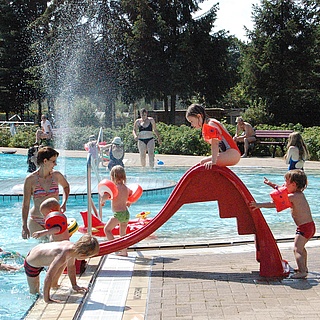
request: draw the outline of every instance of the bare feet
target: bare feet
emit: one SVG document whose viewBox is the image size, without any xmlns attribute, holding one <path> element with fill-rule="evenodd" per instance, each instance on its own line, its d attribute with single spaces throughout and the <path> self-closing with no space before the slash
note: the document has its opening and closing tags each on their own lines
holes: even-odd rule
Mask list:
<svg viewBox="0 0 320 320">
<path fill-rule="evenodd" d="M 296 273 L 289 278 L 293 279 L 303 279 L 307 277 L 308 273 L 306 272 L 298 272 Z"/>
<path fill-rule="evenodd" d="M 298 268 L 295 268 L 294 271 L 295 273 L 300 272 Z M 308 273 L 308 269 L 306 269 L 306 273 Z"/>
<path fill-rule="evenodd" d="M 127 252 L 119 251 L 121 252 L 117 252 L 116 255 L 119 256 L 127 257 L 128 255 L 128 253 Z"/>
</svg>

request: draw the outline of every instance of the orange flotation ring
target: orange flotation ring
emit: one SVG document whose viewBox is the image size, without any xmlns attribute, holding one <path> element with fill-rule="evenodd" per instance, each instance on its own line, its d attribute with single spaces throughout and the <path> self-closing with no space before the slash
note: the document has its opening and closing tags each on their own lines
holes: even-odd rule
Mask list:
<svg viewBox="0 0 320 320">
<path fill-rule="evenodd" d="M 143 192 L 143 191 L 142 187 L 138 184 L 130 184 L 128 187 L 132 192 L 130 196 L 128 198 L 128 202 L 133 203 L 137 201 L 141 196 Z"/>
<path fill-rule="evenodd" d="M 57 212 L 52 212 L 48 214 L 45 220 L 45 225 L 46 229 L 51 229 L 52 227 L 59 226 L 61 231 L 55 234 L 62 234 L 67 228 L 68 227 L 67 218 L 63 213 L 56 211 Z"/>
<path fill-rule="evenodd" d="M 279 212 L 290 207 L 291 207 L 291 203 L 288 197 L 288 192 L 286 187 L 276 187 L 270 194 L 270 195 L 276 207 L 277 212 Z"/>
<path fill-rule="evenodd" d="M 107 193 L 110 195 L 110 199 L 114 199 L 118 194 L 118 190 L 115 184 L 111 181 L 107 179 L 103 179 L 98 185 L 98 191 L 101 197 L 106 193 Z"/>
</svg>

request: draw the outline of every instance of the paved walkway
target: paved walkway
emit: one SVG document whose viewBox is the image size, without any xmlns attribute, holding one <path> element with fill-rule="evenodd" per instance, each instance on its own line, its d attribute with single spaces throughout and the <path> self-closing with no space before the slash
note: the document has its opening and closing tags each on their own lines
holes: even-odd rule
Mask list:
<svg viewBox="0 0 320 320">
<path fill-rule="evenodd" d="M 128 258 L 118 257 L 113 254 L 107 257 L 90 259 L 88 269 L 79 279 L 79 284 L 91 287 L 90 293 L 83 299 L 83 295 L 70 292 L 66 276 L 62 280 L 62 288 L 56 292 L 56 296 L 68 301 L 64 304 L 55 304 L 47 305 L 39 300 L 26 319 L 33 320 L 73 319 L 134 320 L 177 320 L 246 319 L 320 319 L 320 290 L 318 286 L 320 279 L 320 269 L 319 240 L 313 240 L 307 244 L 309 275 L 305 280 L 281 279 L 268 279 L 259 277 L 259 264 L 255 259 L 255 244 L 236 245 L 212 248 L 183 249 L 177 250 L 131 251 Z M 286 169 L 283 159 L 275 158 L 245 158 L 240 161 L 238 166 L 278 167 Z M 198 162 L 200 157 L 158 155 L 167 166 L 190 166 Z M 283 258 L 287 260 L 292 268 L 296 267 L 292 251 L 292 241 L 278 244 Z M 138 154 L 126 154 L 127 166 L 139 165 Z M 307 162 L 304 170 L 320 169 L 320 162 Z M 80 314 L 78 306 L 83 305 L 84 314 Z M 85 154 L 76 152 L 77 156 L 85 156 Z M 85 315 L 85 310 L 95 312 Z M 97 281 L 91 280 L 94 273 Z M 67 156 L 72 156 L 73 152 L 67 152 Z M 119 298 L 119 287 L 121 291 L 121 302 Z M 123 293 L 127 298 L 123 301 Z M 108 294 L 108 299 L 104 299 Z"/>
</svg>

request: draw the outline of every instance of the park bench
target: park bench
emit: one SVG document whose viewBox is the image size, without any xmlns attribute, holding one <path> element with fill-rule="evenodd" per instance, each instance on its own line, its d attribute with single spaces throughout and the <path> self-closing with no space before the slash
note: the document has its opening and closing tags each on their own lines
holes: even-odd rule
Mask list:
<svg viewBox="0 0 320 320">
<path fill-rule="evenodd" d="M 284 148 L 286 146 L 288 137 L 294 131 L 292 130 L 255 130 L 256 138 L 257 139 L 255 143 L 256 144 L 266 145 L 270 145 L 273 146 L 273 150 L 272 155 L 273 159 L 275 157 L 276 149 L 279 146 L 281 149 L 283 155 L 285 153 Z"/>
</svg>

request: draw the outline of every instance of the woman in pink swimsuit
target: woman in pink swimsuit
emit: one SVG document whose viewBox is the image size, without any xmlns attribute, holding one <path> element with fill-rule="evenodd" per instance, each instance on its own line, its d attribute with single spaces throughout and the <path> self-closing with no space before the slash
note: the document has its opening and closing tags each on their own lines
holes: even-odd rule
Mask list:
<svg viewBox="0 0 320 320">
<path fill-rule="evenodd" d="M 63 194 L 61 206 L 61 213 L 65 212 L 66 208 L 66 204 L 69 194 L 69 184 L 63 175 L 58 171 L 53 170 L 56 165 L 59 154 L 56 150 L 50 147 L 44 147 L 39 150 L 37 157 L 37 162 L 39 169 L 27 176 L 24 183 L 24 189 L 22 211 L 22 237 L 25 239 L 29 238 L 35 231 L 40 231 L 45 229 L 45 218 L 40 211 L 40 206 L 43 201 L 51 197 L 56 198 L 59 202 L 59 186 L 62 186 Z M 32 197 L 34 204 L 30 211 L 30 203 Z M 29 212 L 30 214 L 30 218 L 28 222 Z"/>
</svg>

